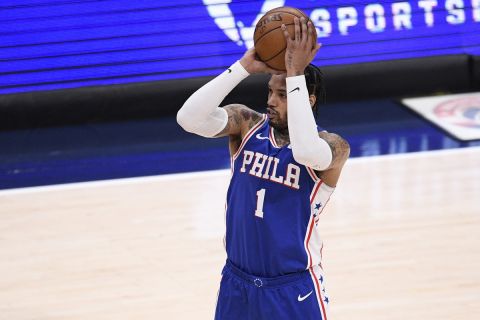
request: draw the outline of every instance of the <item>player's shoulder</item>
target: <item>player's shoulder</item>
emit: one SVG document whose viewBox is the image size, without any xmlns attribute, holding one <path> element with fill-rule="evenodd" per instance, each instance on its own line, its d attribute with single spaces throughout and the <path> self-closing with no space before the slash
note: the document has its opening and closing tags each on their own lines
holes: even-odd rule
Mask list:
<svg viewBox="0 0 480 320">
<path fill-rule="evenodd" d="M 318 132 L 319 136 L 323 138 L 326 138 L 331 139 L 345 141 L 343 142 L 348 143 L 343 137 L 336 133 L 327 131 L 327 130 L 322 129 L 322 130 Z"/>
</svg>

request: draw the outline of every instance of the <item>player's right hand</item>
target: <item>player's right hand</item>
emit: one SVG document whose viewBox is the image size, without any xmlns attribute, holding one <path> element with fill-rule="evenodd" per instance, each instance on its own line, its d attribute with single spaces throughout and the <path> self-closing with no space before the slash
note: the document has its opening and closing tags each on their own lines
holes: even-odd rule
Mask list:
<svg viewBox="0 0 480 320">
<path fill-rule="evenodd" d="M 287 71 L 287 76 L 294 76 L 303 74 L 305 69 L 312 61 L 320 48 L 321 45 L 317 43 L 312 47 L 312 43 L 314 38 L 314 27 L 311 21 L 307 21 L 303 16 L 302 19 L 294 18 L 295 28 L 295 33 L 293 38 L 291 37 L 285 24 L 282 24 L 282 28 L 287 46 L 285 56 L 285 63 Z"/>
<path fill-rule="evenodd" d="M 263 62 L 258 59 L 256 55 L 256 52 L 254 47 L 248 49 L 240 60 L 241 65 L 242 65 L 249 74 L 262 73 L 279 74 L 284 73 L 284 72 L 277 70 L 271 68 Z"/>
</svg>

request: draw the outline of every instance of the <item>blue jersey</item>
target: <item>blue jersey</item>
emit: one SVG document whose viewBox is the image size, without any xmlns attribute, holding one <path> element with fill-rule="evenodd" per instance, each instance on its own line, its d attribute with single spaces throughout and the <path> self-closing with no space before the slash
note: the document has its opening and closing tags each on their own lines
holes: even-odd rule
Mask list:
<svg viewBox="0 0 480 320">
<path fill-rule="evenodd" d="M 312 169 L 300 164 L 294 160 L 290 145 L 279 147 L 275 141 L 273 128 L 269 126 L 267 118 L 264 114 L 262 120 L 258 123 L 245 135 L 238 150 L 231 160 L 232 175 L 227 195 L 225 244 L 228 258 L 233 264 L 244 271 L 258 276 L 273 277 L 303 271 L 321 263 L 322 242 L 317 228 L 319 216 L 329 199 L 334 189 L 324 184 Z"/>
</svg>

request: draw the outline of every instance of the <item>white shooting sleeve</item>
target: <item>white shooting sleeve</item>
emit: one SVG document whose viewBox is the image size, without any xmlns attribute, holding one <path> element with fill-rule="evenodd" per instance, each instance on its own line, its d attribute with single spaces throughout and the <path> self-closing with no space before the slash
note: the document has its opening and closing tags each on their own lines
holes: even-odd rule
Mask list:
<svg viewBox="0 0 480 320">
<path fill-rule="evenodd" d="M 312 111 L 309 100 L 309 96 L 304 75 L 286 78 L 287 100 L 288 124 L 291 147 L 294 159 L 299 163 L 319 171 L 325 170 L 330 166 L 332 159 L 332 152 L 330 147 L 326 141 L 319 137 L 316 123 Z"/>
<path fill-rule="evenodd" d="M 203 86 L 189 97 L 177 114 L 177 121 L 182 128 L 189 132 L 197 134 L 206 137 L 213 137 L 224 129 L 228 121 L 228 113 L 222 108 L 218 107 L 224 99 L 242 80 L 246 78 L 249 74 L 238 61 L 221 74 Z"/>
</svg>

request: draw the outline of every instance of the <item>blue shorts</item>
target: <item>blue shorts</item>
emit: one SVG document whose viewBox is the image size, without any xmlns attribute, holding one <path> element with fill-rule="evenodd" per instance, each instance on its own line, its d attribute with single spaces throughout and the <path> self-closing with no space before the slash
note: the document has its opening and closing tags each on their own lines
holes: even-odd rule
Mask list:
<svg viewBox="0 0 480 320">
<path fill-rule="evenodd" d="M 323 285 L 324 280 L 321 268 L 317 266 L 303 272 L 272 278 L 258 277 L 245 273 L 228 261 L 223 269 L 215 316 L 215 320 L 257 320 L 261 319 L 270 320 L 290 320 L 295 319 L 310 320 L 327 320 L 326 311 L 329 302 Z"/>
</svg>

